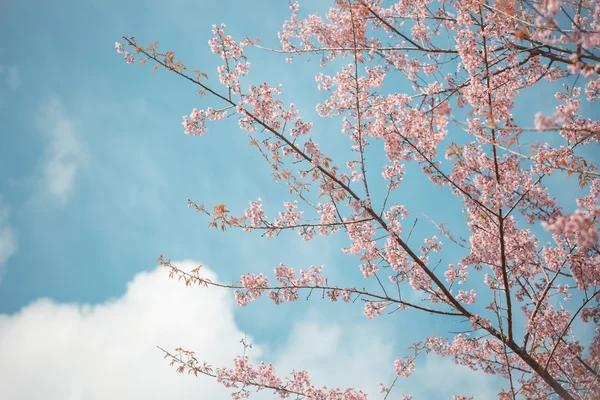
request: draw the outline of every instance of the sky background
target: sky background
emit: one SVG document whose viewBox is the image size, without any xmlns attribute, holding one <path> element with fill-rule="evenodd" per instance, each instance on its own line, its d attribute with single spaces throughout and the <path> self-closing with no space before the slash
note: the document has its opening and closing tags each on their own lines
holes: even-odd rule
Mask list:
<svg viewBox="0 0 600 400">
<path fill-rule="evenodd" d="M 266 47 L 277 47 L 277 33 L 290 12 L 285 1 L 57 1 L 7 0 L 0 2 L 0 108 L 2 144 L 0 148 L 0 398 L 19 399 L 189 398 L 228 399 L 228 391 L 209 379 L 178 376 L 155 346 L 171 349 L 183 345 L 216 366 L 224 366 L 243 349 L 238 341 L 247 333 L 254 346 L 250 354 L 253 360 L 273 361 L 283 376 L 293 369 L 309 369 L 317 384 L 360 387 L 378 399 L 377 382 L 391 383 L 395 358 L 409 354 L 405 348 L 429 334 L 464 329 L 460 324 L 450 327 L 441 319 L 408 311 L 370 321 L 362 316 L 362 305 L 331 304 L 319 297 L 277 307 L 265 299 L 241 309 L 234 304 L 232 293 L 220 290 L 189 288 L 168 279 L 167 270 L 157 268 L 156 258 L 162 253 L 187 269 L 203 264 L 211 278 L 228 284 L 247 272 L 271 272 L 281 261 L 294 268 L 323 265 L 330 281 L 340 285 L 361 282 L 357 260 L 343 255 L 339 249 L 349 242 L 341 235 L 305 242 L 292 232 L 271 240 L 252 233 L 215 231 L 206 227 L 208 221 L 187 208 L 186 198 L 209 205 L 223 203 L 240 215 L 250 200 L 263 199 L 267 215 L 275 216 L 282 202 L 290 199 L 283 184 L 273 184 L 267 165 L 232 120 L 211 126 L 202 139 L 184 136 L 180 118 L 196 107 L 219 106 L 197 96 L 194 86 L 164 71 L 152 72 L 151 66 L 126 65 L 113 46 L 124 35 L 135 36 L 140 44 L 159 42 L 159 49 L 174 51 L 190 69 L 200 68 L 214 79 L 219 61 L 208 48 L 212 24 L 227 23 L 227 32 L 240 41 L 245 36 L 260 38 Z M 283 83 L 283 102 L 294 102 L 306 119 L 315 121 L 315 134 L 324 152 L 342 158 L 347 141 L 339 132 L 339 120 L 317 120 L 314 107 L 325 96 L 317 91 L 314 74 L 335 72 L 335 64 L 319 69 L 317 57 L 300 57 L 291 66 L 280 56 L 252 49 L 248 53 L 253 68 L 247 83 Z M 453 365 L 450 360 L 429 356 L 419 360 L 417 371 L 410 379 L 399 381 L 397 390 L 423 398 L 447 398 L 460 394 L 490 398 L 502 387 L 502 382 Z M 421 212 L 466 232 L 460 204 L 448 192 L 407 176 L 406 187 L 396 200 L 410 210 L 409 225 L 418 217 L 415 244 L 434 231 Z M 524 94 L 517 116 L 532 125 L 534 111 L 553 113 L 555 86 L 549 85 Z M 567 209 L 575 206 L 569 194 L 577 190 L 577 181 L 558 176 L 547 181 Z M 315 0 L 301 2 L 301 16 L 327 11 L 329 3 Z M 439 255 L 447 262 L 455 261 L 465 253 L 446 249 Z"/>
</svg>

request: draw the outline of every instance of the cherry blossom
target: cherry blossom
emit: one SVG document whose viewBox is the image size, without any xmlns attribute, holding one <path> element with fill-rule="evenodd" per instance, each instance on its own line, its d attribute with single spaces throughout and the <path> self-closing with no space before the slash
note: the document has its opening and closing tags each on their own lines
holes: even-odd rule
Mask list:
<svg viewBox="0 0 600 400">
<path fill-rule="evenodd" d="M 595 399 L 600 395 L 600 264 L 599 223 L 600 174 L 597 169 L 600 140 L 600 120 L 586 111 L 600 96 L 600 8 L 595 0 L 569 2 L 561 0 L 433 1 L 336 0 L 324 15 L 304 15 L 300 2 L 289 3 L 291 14 L 279 32 L 280 48 L 268 49 L 249 38 L 238 41 L 226 33 L 226 25 L 213 25 L 209 48 L 220 60 L 214 79 L 196 69 L 193 76 L 172 52 L 157 52 L 157 44 L 142 47 L 130 36 L 114 46 L 129 64 L 150 62 L 190 81 L 208 105 L 183 117 L 184 133 L 192 137 L 206 134 L 209 125 L 231 116 L 271 168 L 274 181 L 285 184 L 290 196 L 267 218 L 261 199 L 250 202 L 247 210 L 230 210 L 222 203 L 209 208 L 189 200 L 187 205 L 209 218 L 208 227 L 262 232 L 269 240 L 293 230 L 305 240 L 338 234 L 346 237 L 342 251 L 369 287 L 335 285 L 325 276 L 325 266 L 278 266 L 271 272 L 242 275 L 237 283 L 223 284 L 203 278 L 199 268 L 185 272 L 161 258 L 170 275 L 191 284 L 232 289 L 240 307 L 265 296 L 277 304 L 299 301 L 302 292 L 322 292 L 322 298 L 352 306 L 358 304 L 370 324 L 386 318 L 406 318 L 406 309 L 427 313 L 452 327 L 445 338 L 431 334 L 398 355 L 389 369 L 395 381 L 380 383 L 381 395 L 412 400 L 409 393 L 397 393 L 396 380 L 409 378 L 418 367 L 417 357 L 449 357 L 455 364 L 504 378 L 498 399 L 534 398 Z M 179 371 L 210 376 L 230 389 L 234 399 L 246 398 L 257 390 L 269 390 L 277 396 L 313 399 L 367 399 L 366 393 L 356 389 L 316 388 L 305 370 L 278 376 L 272 363 L 252 364 L 245 352 L 233 360 L 232 366 L 214 370 L 190 351 L 165 352 Z M 339 144 L 349 150 L 347 159 L 336 160 L 319 142 L 322 127 L 280 99 L 285 87 L 275 82 L 255 82 L 248 47 L 267 55 L 280 54 L 290 63 L 305 55 L 319 59 L 314 83 L 322 96 L 315 108 L 319 117 L 338 122 Z M 406 196 L 420 196 L 405 183 L 413 178 L 445 194 L 433 200 L 443 209 L 451 195 L 463 209 L 464 223 L 450 228 L 428 217 L 432 226 L 423 227 L 419 211 L 406 206 Z M 538 93 L 555 89 L 553 111 L 530 99 Z M 580 191 L 545 186 L 550 177 Z M 457 400 L 473 399 L 469 393 L 447 395 Z M 457 333 L 457 322 L 466 322 Z"/>
</svg>

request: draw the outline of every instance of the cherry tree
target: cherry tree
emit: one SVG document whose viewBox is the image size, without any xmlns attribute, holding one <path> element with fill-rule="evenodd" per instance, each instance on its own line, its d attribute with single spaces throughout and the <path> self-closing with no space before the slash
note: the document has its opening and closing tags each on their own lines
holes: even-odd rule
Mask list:
<svg viewBox="0 0 600 400">
<path fill-rule="evenodd" d="M 433 353 L 482 372 L 503 377 L 506 383 L 498 399 L 529 398 L 597 399 L 600 394 L 600 249 L 598 235 L 600 176 L 593 161 L 599 153 L 600 122 L 581 114 L 581 103 L 598 101 L 600 90 L 600 8 L 596 0 L 397 0 L 337 0 L 326 15 L 301 17 L 299 3 L 290 3 L 291 14 L 279 34 L 281 48 L 265 48 L 255 39 L 229 37 L 224 25 L 213 25 L 209 49 L 222 60 L 217 72 L 220 84 L 213 83 L 203 70 L 190 70 L 170 52 L 160 52 L 156 45 L 140 45 L 132 36 L 115 45 L 128 63 L 151 63 L 189 81 L 209 107 L 194 110 L 182 119 L 186 135 L 201 137 L 214 122 L 233 117 L 271 168 L 275 180 L 287 185 L 290 197 L 275 219 L 266 216 L 261 199 L 250 199 L 249 208 L 236 214 L 223 205 L 207 206 L 188 200 L 189 207 L 206 216 L 209 226 L 222 230 L 260 231 L 269 238 L 295 231 L 304 239 L 339 234 L 347 235 L 350 245 L 341 250 L 352 258 L 373 289 L 347 287 L 330 282 L 323 267 L 309 266 L 296 270 L 280 263 L 272 272 L 243 275 L 236 284 L 222 284 L 203 278 L 201 267 L 185 272 L 161 256 L 158 261 L 187 285 L 214 286 L 233 290 L 240 307 L 266 294 L 276 304 L 298 301 L 302 292 L 320 291 L 328 300 L 363 305 L 365 318 L 375 319 L 394 310 L 416 309 L 447 322 L 470 321 L 468 330 L 442 337 L 432 334 L 412 346 L 390 366 L 397 379 L 381 384 L 382 397 L 388 397 L 399 379 L 412 375 L 418 354 Z M 320 149 L 312 124 L 294 106 L 277 99 L 283 88 L 275 82 L 252 83 L 247 52 L 251 47 L 274 57 L 281 52 L 289 63 L 307 54 L 320 59 L 320 65 L 342 65 L 334 75 L 317 74 L 316 84 L 328 97 L 315 107 L 320 117 L 338 119 L 352 157 L 340 162 Z M 234 399 L 244 398 L 259 390 L 268 390 L 278 397 L 296 396 L 311 399 L 367 399 L 367 395 L 357 388 L 333 389 L 313 385 L 306 370 L 280 377 L 272 364 L 253 365 L 245 352 L 234 360 L 232 367 L 215 368 L 188 349 L 162 350 L 179 371 L 209 376 L 232 389 Z M 467 256 L 437 263 L 434 255 L 443 245 L 438 236 L 413 238 L 408 213 L 419 213 L 402 205 L 405 165 L 418 165 L 424 184 L 435 185 L 461 201 L 470 238 L 463 239 L 451 228 L 432 220 L 445 244 L 462 248 Z M 558 85 L 554 114 L 532 113 L 525 123 L 514 118 L 516 98 L 524 88 Z M 585 195 L 563 192 L 577 202 L 577 210 L 564 211 L 543 181 L 553 175 L 576 181 Z M 587 339 L 573 331 L 575 320 L 587 327 Z M 385 82 L 407 82 L 402 92 Z M 376 146 L 386 158 L 374 160 Z M 415 296 L 401 296 L 411 290 Z"/>
</svg>

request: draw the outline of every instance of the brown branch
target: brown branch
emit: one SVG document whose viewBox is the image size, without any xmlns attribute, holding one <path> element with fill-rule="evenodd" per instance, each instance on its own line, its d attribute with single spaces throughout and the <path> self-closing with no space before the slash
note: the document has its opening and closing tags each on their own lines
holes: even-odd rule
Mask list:
<svg viewBox="0 0 600 400">
<path fill-rule="evenodd" d="M 302 289 L 331 291 L 342 292 L 346 291 L 359 296 L 364 296 L 372 298 L 379 302 L 387 302 L 417 309 L 434 314 L 450 316 L 464 316 L 461 313 L 432 309 L 424 307 L 408 302 L 390 297 L 386 295 L 381 295 L 354 288 L 349 288 L 325 285 L 298 285 L 296 286 L 274 286 L 254 287 L 251 289 L 262 290 L 271 290 L 275 291 L 279 290 Z M 241 285 L 232 284 L 230 285 L 213 282 L 197 275 L 186 272 L 174 266 L 168 261 L 162 261 L 161 264 L 178 274 L 182 277 L 186 277 L 191 282 L 201 285 L 230 289 L 238 289 L 249 290 Z"/>
<path fill-rule="evenodd" d="M 446 302 L 454 307 L 460 313 L 452 313 L 449 315 L 461 315 L 471 319 L 475 316 L 465 308 L 450 292 L 435 274 L 399 236 L 389 228 L 387 224 L 369 205 L 363 209 L 376 220 L 382 228 L 389 232 L 395 241 L 438 287 L 444 296 Z M 481 322 L 477 322 L 481 327 L 498 339 L 504 342 L 549 385 L 562 397 L 569 400 L 574 398 L 526 351 L 518 346 L 513 340 L 508 338 L 492 326 L 484 326 Z M 129 38 L 123 37 L 129 44 L 136 47 L 145 55 L 159 64 L 201 87 L 206 91 L 221 99 L 231 105 L 235 105 L 232 100 L 219 94 L 200 82 L 171 67 L 139 47 Z M 245 109 L 247 115 L 266 130 L 274 134 L 288 145 L 297 154 L 306 161 L 310 162 L 313 160 L 281 133 L 276 130 L 263 121 L 257 118 Z M 340 181 L 333 173 L 318 165 L 316 167 L 322 175 L 336 183 L 345 190 L 348 195 L 357 201 L 361 201 L 360 197 L 347 185 Z M 429 310 L 424 311 L 433 312 Z"/>
<path fill-rule="evenodd" d="M 359 100 L 360 96 L 360 89 L 358 71 L 358 64 L 357 43 L 356 32 L 355 27 L 354 14 L 350 6 L 350 12 L 352 27 L 353 41 L 354 49 L 353 53 L 354 57 L 354 78 L 356 93 L 356 103 L 357 123 L 358 139 L 361 169 L 362 171 L 362 179 L 367 199 L 370 203 L 370 195 L 365 168 L 364 151 L 362 133 L 362 114 Z"/>
<path fill-rule="evenodd" d="M 428 157 L 414 144 L 406 137 L 399 132 L 398 128 L 393 131 L 397 134 L 408 144 L 433 168 L 452 186 L 454 187 L 462 193 L 469 199 L 481 207 L 486 211 L 493 216 L 498 216 L 494 212 L 478 200 L 473 197 L 445 174 L 444 172 L 440 170 L 438 166 Z"/>
<path fill-rule="evenodd" d="M 179 363 L 183 367 L 187 368 L 196 374 L 199 373 L 213 378 L 217 378 L 217 375 L 210 372 L 202 368 L 195 365 L 197 362 L 194 357 L 193 361 L 187 362 L 177 356 L 172 354 L 159 346 L 155 346 L 160 350 L 165 353 L 165 358 L 169 357 L 175 362 Z M 236 381 L 235 382 L 243 384 L 244 386 L 248 385 L 253 386 L 259 388 L 263 388 L 272 389 L 279 392 L 284 392 L 291 395 L 295 395 L 304 397 L 308 396 L 306 394 L 288 389 L 284 386 L 274 386 L 266 384 L 260 384 L 254 381 Z"/>
<path fill-rule="evenodd" d="M 582 304 L 575 313 L 574 313 L 569 322 L 565 327 L 560 335 L 559 335 L 555 345 L 554 345 L 552 350 L 550 354 L 544 367 L 546 371 L 552 358 L 559 344 L 561 339 L 565 336 L 566 332 L 569 330 L 571 325 L 576 317 L 587 304 L 599 294 L 600 294 L 600 289 L 591 296 L 585 301 Z M 596 372 L 595 374 L 597 377 L 598 375 Z"/>
<path fill-rule="evenodd" d="M 505 295 L 507 304 L 507 310 L 508 336 L 509 342 L 513 340 L 512 304 L 508 276 L 508 269 L 505 251 L 504 225 L 504 219 L 502 211 L 502 207 L 500 204 L 497 214 L 500 239 L 501 264 L 501 269 Z M 487 77 L 486 81 L 487 91 L 487 96 L 489 111 L 489 115 L 492 125 L 495 125 L 494 118 L 492 97 L 488 58 L 487 39 L 483 28 L 484 26 L 482 9 L 480 7 L 480 23 L 482 34 L 483 43 L 484 63 Z M 496 147 L 493 147 L 494 166 L 497 183 L 500 184 L 501 181 Z M 492 129 L 492 141 L 496 142 L 495 129 Z"/>
</svg>

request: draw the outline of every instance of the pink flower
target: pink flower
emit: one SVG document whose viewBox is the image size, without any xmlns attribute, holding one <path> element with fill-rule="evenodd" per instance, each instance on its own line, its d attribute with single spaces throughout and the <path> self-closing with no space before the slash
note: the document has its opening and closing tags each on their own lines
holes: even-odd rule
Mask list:
<svg viewBox="0 0 600 400">
<path fill-rule="evenodd" d="M 386 303 L 382 302 L 376 302 L 366 301 L 364 307 L 364 313 L 367 318 L 372 319 L 376 317 L 381 316 L 382 312 L 386 309 L 387 305 Z"/>
</svg>

